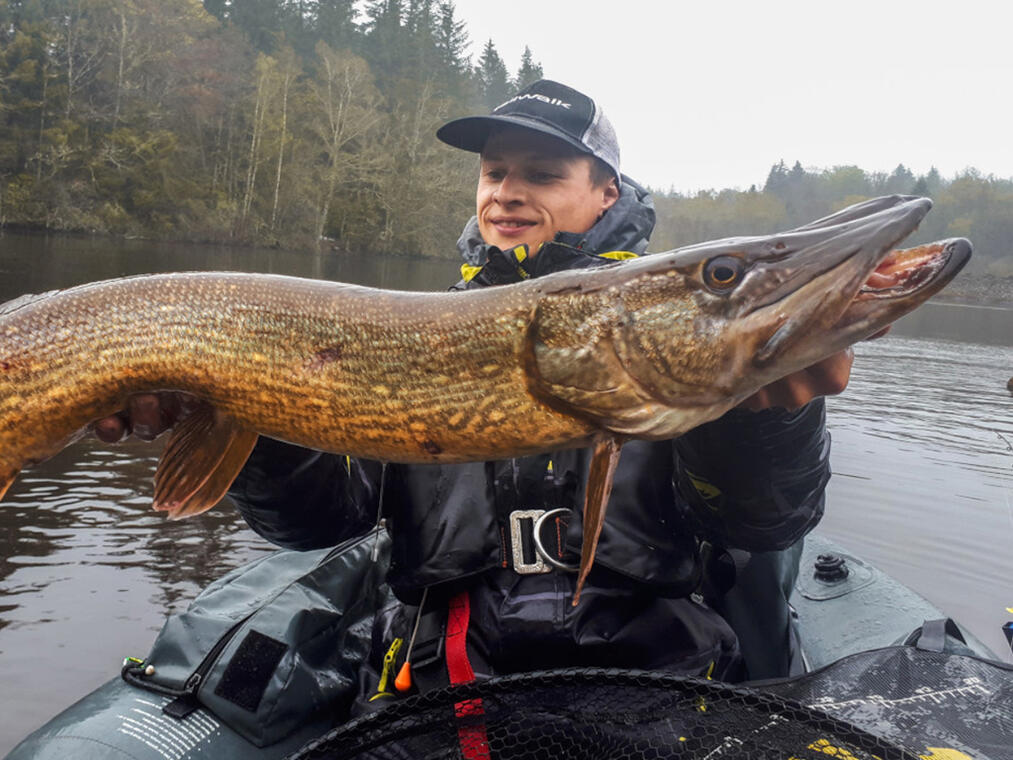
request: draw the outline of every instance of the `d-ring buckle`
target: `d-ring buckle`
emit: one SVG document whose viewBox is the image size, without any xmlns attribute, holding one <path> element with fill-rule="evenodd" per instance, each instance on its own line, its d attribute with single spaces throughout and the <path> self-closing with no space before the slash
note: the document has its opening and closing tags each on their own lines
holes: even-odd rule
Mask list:
<svg viewBox="0 0 1013 760">
<path fill-rule="evenodd" d="M 543 547 L 541 537 L 541 531 L 546 521 L 553 518 L 558 515 L 572 511 L 567 508 L 556 508 L 545 512 L 535 520 L 533 527 L 533 542 L 537 553 L 543 561 L 562 571 L 575 573 L 579 571 L 580 567 L 579 563 L 571 564 L 565 563 L 554 557 Z"/>
</svg>

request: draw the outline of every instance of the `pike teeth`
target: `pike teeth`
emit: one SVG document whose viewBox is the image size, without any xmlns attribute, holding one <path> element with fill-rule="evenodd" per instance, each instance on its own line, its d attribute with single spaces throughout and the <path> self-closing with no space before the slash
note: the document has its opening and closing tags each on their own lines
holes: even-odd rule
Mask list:
<svg viewBox="0 0 1013 760">
<path fill-rule="evenodd" d="M 945 265 L 949 258 L 948 245 L 937 243 L 909 249 L 892 251 L 869 277 L 856 297 L 856 300 L 896 297 L 916 290 L 934 277 Z"/>
</svg>

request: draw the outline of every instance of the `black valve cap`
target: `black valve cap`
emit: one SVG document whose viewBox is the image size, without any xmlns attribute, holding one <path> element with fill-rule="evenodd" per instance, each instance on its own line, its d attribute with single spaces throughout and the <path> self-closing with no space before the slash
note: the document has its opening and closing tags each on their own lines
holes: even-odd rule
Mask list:
<svg viewBox="0 0 1013 760">
<path fill-rule="evenodd" d="M 814 578 L 825 583 L 839 583 L 845 580 L 848 576 L 850 571 L 844 558 L 836 554 L 829 553 L 818 555 L 814 565 Z"/>
</svg>

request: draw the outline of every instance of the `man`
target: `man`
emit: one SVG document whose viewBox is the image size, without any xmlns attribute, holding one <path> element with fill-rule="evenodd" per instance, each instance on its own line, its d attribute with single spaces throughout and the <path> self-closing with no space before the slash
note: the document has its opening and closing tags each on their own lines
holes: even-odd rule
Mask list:
<svg viewBox="0 0 1013 760">
<path fill-rule="evenodd" d="M 740 408 L 672 442 L 629 442 L 623 449 L 596 560 L 578 607 L 571 607 L 576 577 L 570 570 L 580 550 L 580 512 L 589 458 L 587 450 L 563 451 L 509 461 L 452 465 L 390 465 L 346 459 L 262 439 L 230 493 L 249 524 L 266 538 L 293 550 L 328 546 L 370 529 L 382 514 L 394 540 L 388 581 L 399 601 L 377 615 L 371 655 L 361 674 L 358 707 L 363 710 L 395 696 L 392 673 L 409 659 L 411 679 L 398 682 L 406 693 L 460 680 L 449 661 L 451 618 L 455 621 L 467 672 L 482 676 L 539 668 L 588 665 L 659 669 L 726 679 L 787 674 L 791 636 L 786 597 L 794 574 L 793 547 L 821 516 L 829 446 L 819 397 L 845 387 L 852 357 L 846 352 L 764 388 Z M 648 193 L 620 173 L 618 144 L 611 126 L 592 99 L 561 84 L 542 79 L 487 115 L 451 121 L 437 132 L 443 142 L 481 155 L 475 214 L 458 242 L 466 262 L 458 289 L 496 286 L 565 269 L 600 266 L 644 251 L 655 220 Z M 177 396 L 133 398 L 127 415 L 99 421 L 95 431 L 105 440 L 118 440 L 125 431 L 153 438 L 182 414 Z M 744 671 L 736 636 L 716 607 L 751 638 Z M 762 597 L 742 597 L 747 580 Z"/>
</svg>

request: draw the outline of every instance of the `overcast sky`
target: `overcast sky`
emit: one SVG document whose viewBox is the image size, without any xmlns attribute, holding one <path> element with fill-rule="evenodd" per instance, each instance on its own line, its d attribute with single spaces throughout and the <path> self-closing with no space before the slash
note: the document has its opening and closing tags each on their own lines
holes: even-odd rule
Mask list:
<svg viewBox="0 0 1013 760">
<path fill-rule="evenodd" d="M 490 36 L 512 73 L 516 71 L 524 45 L 529 45 L 548 76 L 588 93 L 602 105 L 619 134 L 624 172 L 655 188 L 685 190 L 762 185 L 772 164 L 780 160 L 821 168 L 853 164 L 869 171 L 892 171 L 900 162 L 919 174 L 935 166 L 948 178 L 970 166 L 1005 179 L 1013 175 L 1013 2 L 966 0 L 946 3 L 850 0 L 722 2 L 662 0 L 455 0 L 459 17 L 467 23 L 474 61 Z"/>
</svg>

